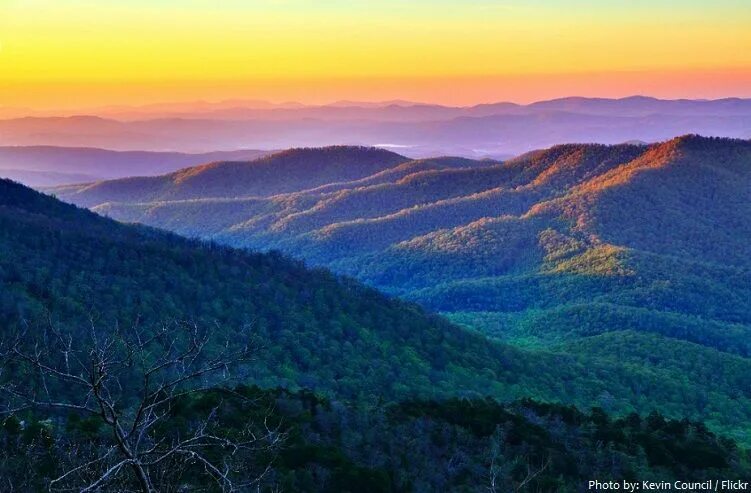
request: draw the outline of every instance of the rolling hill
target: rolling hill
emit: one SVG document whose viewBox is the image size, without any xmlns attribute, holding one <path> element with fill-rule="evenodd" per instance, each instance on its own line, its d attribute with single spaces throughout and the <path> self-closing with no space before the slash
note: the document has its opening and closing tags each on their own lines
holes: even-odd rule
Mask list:
<svg viewBox="0 0 751 493">
<path fill-rule="evenodd" d="M 149 177 L 133 177 L 55 189 L 61 196 L 73 193 L 89 206 L 101 202 L 103 198 L 141 202 L 206 198 L 218 199 L 242 196 L 256 196 L 265 197 L 329 184 L 333 181 L 345 181 L 364 178 L 409 160 L 404 157 L 384 149 L 342 147 L 318 149 L 292 149 L 249 161 L 220 161 L 189 168 L 185 168 L 166 175 Z"/>
<path fill-rule="evenodd" d="M 673 374 L 665 379 L 681 378 L 681 354 L 690 350 L 720 374 L 751 357 L 751 250 L 747 239 L 751 236 L 751 141 L 686 136 L 653 145 L 561 145 L 527 154 L 503 163 L 479 162 L 472 166 L 425 167 L 425 161 L 406 161 L 366 178 L 269 196 L 202 198 L 145 203 L 122 196 L 97 197 L 96 211 L 124 221 L 140 222 L 236 246 L 279 250 L 329 268 L 448 315 L 454 321 L 514 345 L 580 357 L 592 362 Z M 92 205 L 84 189 L 57 192 L 62 199 Z M 651 346 L 664 348 L 650 357 L 646 352 Z"/>
</svg>

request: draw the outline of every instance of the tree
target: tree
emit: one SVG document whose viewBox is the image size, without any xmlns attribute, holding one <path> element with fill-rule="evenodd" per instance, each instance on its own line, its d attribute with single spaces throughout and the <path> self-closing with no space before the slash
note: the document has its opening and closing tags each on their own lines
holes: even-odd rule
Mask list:
<svg viewBox="0 0 751 493">
<path fill-rule="evenodd" d="M 47 486 L 52 491 L 81 491 L 122 490 L 149 493 L 157 491 L 184 491 L 193 487 L 211 485 L 221 491 L 236 491 L 258 483 L 270 469 L 270 462 L 259 465 L 258 457 L 268 457 L 281 443 L 285 434 L 265 423 L 244 423 L 238 428 L 223 427 L 219 418 L 225 398 L 213 399 L 211 407 L 199 416 L 179 416 L 179 409 L 187 402 L 215 392 L 238 400 L 244 398 L 230 388 L 234 370 L 240 370 L 254 353 L 247 330 L 237 333 L 232 341 L 215 342 L 206 330 L 188 322 L 173 322 L 148 331 L 136 325 L 126 330 L 118 328 L 101 331 L 93 323 L 83 334 L 63 331 L 50 322 L 35 336 L 28 328 L 2 344 L 3 373 L 0 400 L 5 416 L 42 415 L 53 422 L 61 422 L 65 414 L 87 422 L 94 431 L 92 440 L 62 440 L 59 445 L 57 476 L 49 479 Z"/>
</svg>

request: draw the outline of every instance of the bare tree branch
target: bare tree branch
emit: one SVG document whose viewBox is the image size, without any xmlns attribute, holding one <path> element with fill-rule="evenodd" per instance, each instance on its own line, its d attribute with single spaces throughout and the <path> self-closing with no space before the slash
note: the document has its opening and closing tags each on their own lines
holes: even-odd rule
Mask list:
<svg viewBox="0 0 751 493">
<path fill-rule="evenodd" d="M 230 389 L 231 369 L 248 361 L 254 354 L 249 343 L 237 348 L 226 341 L 218 344 L 196 324 L 184 322 L 165 324 L 152 331 L 145 330 L 138 321 L 128 330 L 122 330 L 118 324 L 110 330 L 100 331 L 92 318 L 85 338 L 76 338 L 58 328 L 50 319 L 42 332 L 42 342 L 35 342 L 26 329 L 8 343 L 0 344 L 0 383 L 0 412 L 12 416 L 24 411 L 81 413 L 97 421 L 106 432 L 102 444 L 89 446 L 92 455 L 71 464 L 48 484 L 51 491 L 98 491 L 105 487 L 132 485 L 144 493 L 154 493 L 174 471 L 191 469 L 193 474 L 208 477 L 223 491 L 235 491 L 242 485 L 254 484 L 269 471 L 269 465 L 258 475 L 249 479 L 229 465 L 240 456 L 278 448 L 285 435 L 277 429 L 269 428 L 264 421 L 261 432 L 253 431 L 254 423 L 248 423 L 236 438 L 225 436 L 213 429 L 224 402 L 222 398 L 205 417 L 196 418 L 190 434 L 184 437 L 170 429 L 169 423 L 177 402 L 221 389 L 236 400 L 241 396 Z M 4 378 L 13 371 L 23 371 L 35 376 L 20 383 Z"/>
</svg>

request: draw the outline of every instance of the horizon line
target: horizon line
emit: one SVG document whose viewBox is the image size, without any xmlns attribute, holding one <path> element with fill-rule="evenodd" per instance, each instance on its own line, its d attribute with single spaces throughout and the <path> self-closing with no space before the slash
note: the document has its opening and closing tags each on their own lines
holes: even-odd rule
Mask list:
<svg viewBox="0 0 751 493">
<path fill-rule="evenodd" d="M 213 99 L 209 98 L 168 100 L 139 104 L 116 103 L 76 108 L 51 108 L 43 109 L 26 106 L 16 106 L 0 105 L 0 120 L 40 117 L 97 117 L 108 119 L 96 113 L 101 111 L 113 113 L 132 111 L 158 111 L 160 106 L 200 105 L 213 106 L 228 105 L 214 110 L 244 109 L 263 111 L 287 110 L 291 111 L 309 108 L 360 108 L 367 109 L 367 106 L 380 107 L 412 107 L 427 106 L 451 109 L 469 109 L 483 106 L 502 105 L 511 105 L 523 108 L 545 103 L 569 100 L 614 101 L 621 101 L 641 99 L 663 102 L 693 102 L 750 101 L 751 96 L 695 97 L 661 97 L 645 93 L 635 93 L 625 96 L 608 97 L 602 96 L 588 96 L 579 94 L 541 99 L 527 102 L 520 102 L 509 99 L 492 99 L 464 105 L 447 104 L 436 101 L 425 101 L 398 98 L 378 99 L 359 98 L 355 99 L 335 99 L 320 103 L 305 103 L 295 100 L 257 98 L 253 97 L 243 98 L 238 97 Z M 165 113 L 202 113 L 201 109 L 181 108 L 161 109 Z M 16 116 L 4 116 L 3 112 L 16 113 Z M 259 105 L 268 105 L 268 107 L 252 106 L 252 103 Z M 204 111 L 212 111 L 211 107 Z"/>
</svg>

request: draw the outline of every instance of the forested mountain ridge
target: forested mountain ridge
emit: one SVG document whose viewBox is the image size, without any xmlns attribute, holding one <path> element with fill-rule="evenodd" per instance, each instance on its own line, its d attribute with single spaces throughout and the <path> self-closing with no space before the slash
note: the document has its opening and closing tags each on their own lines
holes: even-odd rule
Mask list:
<svg viewBox="0 0 751 493">
<path fill-rule="evenodd" d="M 98 324 L 119 324 L 126 327 L 137 318 L 144 325 L 175 317 L 217 326 L 218 334 L 232 335 L 239 327 L 249 326 L 263 346 L 248 380 L 266 386 L 304 387 L 339 398 L 369 401 L 410 397 L 489 396 L 504 400 L 527 397 L 573 403 L 586 407 L 599 403 L 614 412 L 662 410 L 670 415 L 706 419 L 712 427 L 746 440 L 742 424 L 751 418 L 751 396 L 746 385 L 738 386 L 737 373 L 718 374 L 713 382 L 675 380 L 673 368 L 613 367 L 610 361 L 598 362 L 583 354 L 521 349 L 495 342 L 478 333 L 457 327 L 414 306 L 389 298 L 352 280 L 339 279 L 325 272 L 309 270 L 278 255 L 256 254 L 189 240 L 148 228 L 121 224 L 7 181 L 0 181 L 0 269 L 2 321 L 5 332 L 48 318 L 68 330 L 86 330 L 93 315 Z M 747 359 L 739 360 L 741 374 L 749 375 Z"/>
<path fill-rule="evenodd" d="M 744 355 L 742 326 L 729 333 L 720 323 L 713 328 L 718 349 L 635 330 L 585 335 L 581 338 L 551 337 L 547 348 L 515 348 L 426 313 L 421 308 L 385 296 L 356 282 L 311 269 L 275 254 L 256 254 L 180 237 L 147 227 L 121 224 L 2 179 L 0 191 L 0 347 L 4 352 L 16 333 L 47 337 L 46 323 L 76 338 L 102 337 L 114 326 L 121 327 L 125 338 L 130 330 L 158 330 L 164 320 L 183 320 L 210 328 L 211 337 L 232 344 L 255 343 L 254 358 L 232 372 L 239 387 L 226 390 L 210 387 L 172 400 L 153 439 L 178 440 L 204 421 L 229 441 L 242 437 L 247 423 L 263 423 L 280 442 L 275 448 L 232 454 L 239 476 L 257 474 L 260 491 L 363 492 L 467 490 L 532 484 L 541 491 L 575 492 L 593 476 L 615 480 L 743 478 L 748 474 L 748 450 L 693 420 L 749 444 L 747 424 L 751 418 L 751 362 Z M 90 466 L 86 454 L 95 453 L 104 461 L 112 449 L 106 421 L 67 408 L 56 414 L 42 402 L 34 412 L 23 408 L 4 418 L 0 430 L 0 474 L 14 486 L 42 492 L 61 476 L 79 485 L 66 470 Z M 193 466 L 162 477 L 154 462 L 148 471 L 159 485 L 204 486 L 213 482 Z M 0 377 L 1 403 L 5 403 L 9 375 L 33 382 L 26 364 Z M 117 382 L 133 389 L 131 355 L 124 360 L 128 372 Z M 45 392 L 58 396 L 74 390 L 44 382 Z M 691 331 L 700 338 L 711 335 L 700 322 Z M 116 480 L 132 484 L 126 472 Z M 223 379 L 202 381 L 222 387 Z M 208 355 L 224 347 L 207 346 Z M 68 351 L 55 356 L 67 362 Z M 219 449 L 209 457 L 223 458 Z"/>
<path fill-rule="evenodd" d="M 484 162 L 467 168 L 423 169 L 404 175 L 410 161 L 372 178 L 267 197 L 131 203 L 107 202 L 93 209 L 115 218 L 160 226 L 186 235 L 209 238 L 235 246 L 280 250 L 349 275 L 448 315 L 455 321 L 516 345 L 561 353 L 605 365 L 621 364 L 611 356 L 656 345 L 666 348 L 656 357 L 641 357 L 636 366 L 674 380 L 681 374 L 680 349 L 687 342 L 708 366 L 691 368 L 700 383 L 713 368 L 728 378 L 751 357 L 751 251 L 751 141 L 684 136 L 660 144 L 611 146 L 568 144 L 530 153 L 500 164 Z M 598 353 L 587 349 L 590 341 L 600 344 Z"/>
<path fill-rule="evenodd" d="M 502 164 L 464 160 L 447 167 L 451 160 L 408 161 L 353 181 L 338 176 L 336 183 L 274 195 L 261 177 L 250 187 L 224 182 L 224 192 L 204 191 L 222 186 L 220 178 L 194 185 L 196 198 L 143 203 L 141 187 L 109 182 L 93 185 L 94 189 L 114 188 L 109 195 L 101 191 L 98 205 L 86 186 L 78 190 L 51 190 L 62 199 L 93 207 L 97 211 L 124 221 L 141 222 L 182 233 L 260 249 L 276 248 L 366 279 L 383 288 L 403 293 L 435 284 L 500 275 L 507 269 L 566 271 L 580 269 L 587 260 L 593 269 L 602 269 L 618 256 L 666 255 L 693 262 L 744 265 L 750 258 L 746 239 L 751 232 L 747 217 L 750 142 L 687 136 L 651 146 L 564 145 L 530 153 Z M 368 273 L 368 264 L 380 269 L 402 258 L 409 268 L 413 286 L 388 281 L 389 268 L 377 280 Z M 440 260 L 453 274 L 421 275 L 420 258 Z M 317 151 L 297 150 L 298 166 L 304 167 L 305 154 L 316 163 L 320 158 Z M 185 176 L 199 180 L 205 169 L 194 168 L 169 177 Z M 495 257 L 491 263 L 478 261 L 483 255 Z M 284 158 L 272 156 L 264 160 L 277 163 Z M 454 261 L 469 264 L 458 270 Z"/>
</svg>

